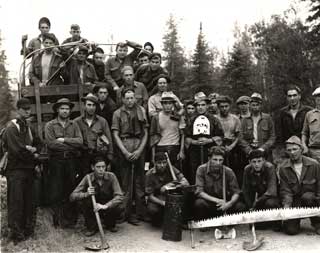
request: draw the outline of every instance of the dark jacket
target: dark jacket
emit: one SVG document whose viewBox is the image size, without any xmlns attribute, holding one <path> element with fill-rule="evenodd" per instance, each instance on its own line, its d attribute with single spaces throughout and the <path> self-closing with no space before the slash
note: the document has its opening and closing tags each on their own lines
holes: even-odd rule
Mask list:
<svg viewBox="0 0 320 253">
<path fill-rule="evenodd" d="M 286 159 L 280 166 L 279 174 L 280 178 L 280 195 L 282 204 L 285 205 L 292 206 L 304 193 L 309 192 L 314 193 L 319 205 L 320 205 L 320 165 L 314 159 L 303 156 L 302 161 L 303 165 L 300 182 L 294 170 L 290 159 Z"/>
<path fill-rule="evenodd" d="M 26 53 L 25 51 L 26 55 L 27 55 L 32 52 L 36 50 L 41 48 L 42 40 L 41 35 L 38 36 L 38 37 L 31 39 L 26 48 Z M 59 42 L 55 35 L 54 34 L 55 39 L 54 43 L 55 45 L 59 45 Z M 21 55 L 23 55 L 23 49 L 21 49 Z"/>
<path fill-rule="evenodd" d="M 31 85 L 34 85 L 35 83 L 39 83 L 43 81 L 42 78 L 42 66 L 41 62 L 42 56 L 45 52 L 41 52 L 41 53 L 36 55 L 32 60 L 31 65 L 29 71 L 29 76 Z M 57 54 L 53 52 L 53 53 L 50 64 L 48 78 L 49 80 L 53 74 L 59 69 L 60 65 L 63 61 L 61 57 Z M 63 67 L 55 76 L 52 80 L 48 85 L 62 85 L 65 77 L 65 70 Z"/>
<path fill-rule="evenodd" d="M 296 115 L 295 119 L 294 120 L 290 112 L 290 107 L 286 106 L 280 109 L 279 118 L 276 122 L 277 136 L 277 142 L 279 143 L 283 143 L 293 135 L 297 136 L 301 139 L 301 133 L 305 116 L 308 111 L 312 110 L 313 109 L 309 106 L 301 105 Z"/>
<path fill-rule="evenodd" d="M 98 79 L 99 82 L 103 82 L 105 79 L 105 64 L 103 62 L 99 62 L 97 63 L 92 59 L 87 59 L 88 62 L 93 65 L 97 75 Z"/>
<path fill-rule="evenodd" d="M 79 64 L 76 59 L 71 59 L 69 63 L 67 65 L 67 74 L 68 72 L 67 79 L 67 83 L 70 84 L 84 84 L 88 82 L 90 83 L 94 83 L 99 80 L 98 79 L 97 75 L 93 66 L 93 65 L 86 61 L 83 67 L 83 83 L 81 80 L 80 75 Z"/>
<path fill-rule="evenodd" d="M 108 96 L 103 104 L 104 104 L 103 108 L 101 108 L 100 104 L 96 106 L 96 114 L 106 119 L 110 127 L 112 124 L 112 119 L 114 111 L 117 109 L 116 103 L 112 100 L 112 98 Z"/>
</svg>

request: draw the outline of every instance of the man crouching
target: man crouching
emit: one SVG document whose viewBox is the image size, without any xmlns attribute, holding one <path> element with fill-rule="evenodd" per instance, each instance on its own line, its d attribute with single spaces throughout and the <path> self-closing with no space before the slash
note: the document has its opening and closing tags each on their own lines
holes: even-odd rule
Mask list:
<svg viewBox="0 0 320 253">
<path fill-rule="evenodd" d="M 85 233 L 86 236 L 93 236 L 98 230 L 94 212 L 99 212 L 102 221 L 106 228 L 113 232 L 117 232 L 116 224 L 116 220 L 123 210 L 121 203 L 123 202 L 123 194 L 116 176 L 111 172 L 106 172 L 106 163 L 104 157 L 94 157 L 91 163 L 92 173 L 88 174 L 92 183 L 92 187 L 89 187 L 87 176 L 84 177 L 70 196 L 71 201 L 81 200 L 81 205 L 85 219 L 85 223 L 87 230 Z M 90 196 L 95 194 L 97 205 L 93 208 Z"/>
</svg>

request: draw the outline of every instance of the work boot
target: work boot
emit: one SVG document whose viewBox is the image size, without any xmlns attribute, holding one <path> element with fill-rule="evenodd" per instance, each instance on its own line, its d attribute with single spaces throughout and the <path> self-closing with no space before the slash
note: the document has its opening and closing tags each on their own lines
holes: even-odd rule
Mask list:
<svg viewBox="0 0 320 253">
<path fill-rule="evenodd" d="M 108 228 L 108 230 L 113 233 L 119 232 L 117 231 L 119 230 L 117 226 L 116 225 Z"/>
<path fill-rule="evenodd" d="M 128 223 L 135 226 L 139 226 L 140 224 L 139 220 L 135 217 L 129 217 L 128 219 Z"/>
</svg>

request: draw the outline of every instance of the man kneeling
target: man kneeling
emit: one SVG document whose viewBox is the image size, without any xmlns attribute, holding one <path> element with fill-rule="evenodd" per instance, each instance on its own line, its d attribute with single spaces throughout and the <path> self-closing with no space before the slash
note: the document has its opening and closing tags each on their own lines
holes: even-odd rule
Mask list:
<svg viewBox="0 0 320 253">
<path fill-rule="evenodd" d="M 172 176 L 170 172 L 166 157 L 164 153 L 155 153 L 155 167 L 148 171 L 146 175 L 146 187 L 145 191 L 148 196 L 148 202 L 147 209 L 152 221 L 151 221 L 153 226 L 161 226 L 164 212 L 165 200 L 165 191 L 175 188 L 177 185 L 184 186 L 190 185 L 186 179 L 180 171 L 174 167 L 172 167 L 177 179 L 177 182 L 173 182 Z"/>
<path fill-rule="evenodd" d="M 211 150 L 211 157 L 208 162 L 198 167 L 196 174 L 196 184 L 197 188 L 196 192 L 197 198 L 194 205 L 195 209 L 195 218 L 198 220 L 220 216 L 226 213 L 240 212 L 245 210 L 245 205 L 239 199 L 240 190 L 238 184 L 236 177 L 232 169 L 223 165 L 225 153 L 220 147 L 213 147 Z M 223 180 L 224 176 L 226 180 Z"/>
<path fill-rule="evenodd" d="M 106 172 L 106 163 L 104 157 L 94 157 L 91 163 L 93 173 L 88 174 L 92 183 L 92 187 L 89 187 L 88 179 L 86 175 L 69 197 L 71 201 L 81 200 L 81 205 L 85 219 L 85 223 L 87 230 L 85 234 L 87 236 L 93 236 L 98 230 L 94 212 L 99 212 L 101 219 L 106 228 L 113 232 L 117 232 L 116 223 L 117 216 L 120 216 L 123 210 L 122 204 L 123 200 L 123 194 L 116 176 L 110 172 Z M 97 204 L 94 209 L 90 196 L 95 195 Z"/>
</svg>

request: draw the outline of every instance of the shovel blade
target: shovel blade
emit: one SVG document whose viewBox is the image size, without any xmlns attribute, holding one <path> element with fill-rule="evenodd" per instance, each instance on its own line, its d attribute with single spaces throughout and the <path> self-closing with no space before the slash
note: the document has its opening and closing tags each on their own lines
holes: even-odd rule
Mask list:
<svg viewBox="0 0 320 253">
<path fill-rule="evenodd" d="M 243 249 L 249 251 L 253 251 L 261 247 L 263 244 L 264 243 L 263 238 L 260 238 L 255 241 L 251 241 L 249 242 L 247 241 L 243 242 Z"/>
</svg>

